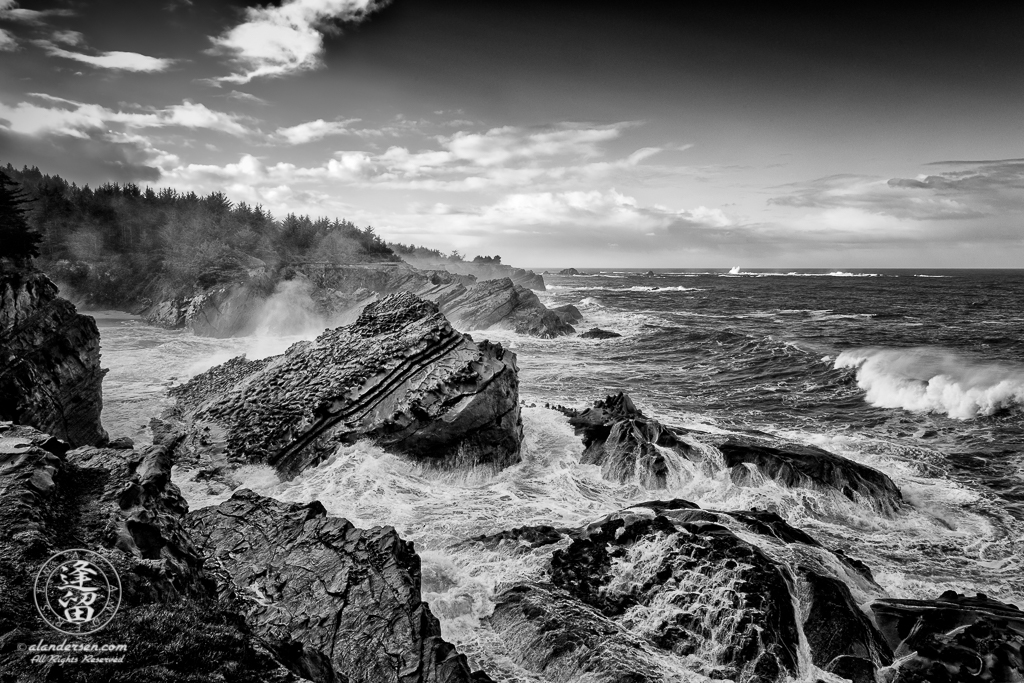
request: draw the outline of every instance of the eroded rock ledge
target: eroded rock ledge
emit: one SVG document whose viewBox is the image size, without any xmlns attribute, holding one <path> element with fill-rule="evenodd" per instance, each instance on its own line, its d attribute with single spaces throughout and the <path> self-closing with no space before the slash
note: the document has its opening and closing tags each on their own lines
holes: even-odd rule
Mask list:
<svg viewBox="0 0 1024 683">
<path fill-rule="evenodd" d="M 30 425 L 54 434 L 74 445 L 100 445 L 106 442 L 107 436 L 100 419 L 102 404 L 102 380 L 105 370 L 100 369 L 99 334 L 94 319 L 78 314 L 73 304 L 58 296 L 58 288 L 43 274 L 31 266 L 0 258 L 0 419 Z"/>
<path fill-rule="evenodd" d="M 354 324 L 327 331 L 314 341 L 295 344 L 284 355 L 262 361 L 236 359 L 199 376 L 174 391 L 187 436 L 178 451 L 185 460 L 217 460 L 258 462 L 272 465 L 288 477 L 326 458 L 338 445 L 371 438 L 387 450 L 444 466 L 489 464 L 500 468 L 518 462 L 522 434 L 515 356 L 495 343 L 477 342 L 455 330 L 434 304 L 402 292 L 366 306 Z"/>
</svg>

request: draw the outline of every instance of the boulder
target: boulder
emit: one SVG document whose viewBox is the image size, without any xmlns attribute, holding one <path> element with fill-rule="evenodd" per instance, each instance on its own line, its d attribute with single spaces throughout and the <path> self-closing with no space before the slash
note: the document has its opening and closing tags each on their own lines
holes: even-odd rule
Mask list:
<svg viewBox="0 0 1024 683">
<path fill-rule="evenodd" d="M 1024 611 L 1015 605 L 1004 603 L 981 594 L 972 597 L 948 591 L 935 600 L 885 599 L 872 603 L 871 608 L 881 633 L 894 651 L 897 661 L 890 669 L 883 672 L 888 683 L 963 683 L 983 681 L 1024 681 Z"/>
<path fill-rule="evenodd" d="M 357 530 L 347 520 L 329 517 L 320 503 L 285 504 L 242 489 L 221 505 L 189 513 L 189 529 L 211 565 L 215 567 L 221 595 L 232 595 L 255 632 L 272 644 L 292 640 L 308 651 L 328 654 L 329 666 L 350 680 L 383 683 L 449 683 L 490 680 L 478 674 L 475 679 L 463 655 L 441 638 L 439 623 L 421 597 L 420 561 L 411 543 L 402 540 L 392 527 Z"/>
<path fill-rule="evenodd" d="M 872 673 L 892 664 L 892 652 L 866 615 L 857 606 L 843 578 L 881 594 L 881 589 L 858 574 L 846 557 L 828 550 L 812 537 L 768 511 L 707 511 L 686 500 L 647 501 L 607 516 L 579 529 L 523 528 L 471 540 L 492 548 L 511 543 L 513 552 L 529 552 L 554 543 L 570 543 L 550 554 L 543 582 L 521 582 L 498 593 L 490 624 L 506 644 L 508 655 L 521 666 L 550 680 L 638 681 L 687 680 L 686 671 L 713 679 L 763 683 L 790 681 L 806 663 L 836 672 L 867 671 Z M 811 662 L 799 662 L 803 642 Z"/>
<path fill-rule="evenodd" d="M 898 488 L 887 475 L 874 469 L 815 447 L 792 444 L 776 447 L 754 441 L 731 439 L 719 446 L 727 467 L 732 468 L 733 481 L 741 485 L 750 480 L 751 468 L 785 486 L 837 492 L 851 500 L 868 504 L 884 514 L 893 515 L 902 505 L 902 496 Z"/>
<path fill-rule="evenodd" d="M 571 325 L 582 321 L 584 316 L 576 306 L 572 305 L 565 305 L 549 309 L 553 312 L 564 322 Z"/>
<path fill-rule="evenodd" d="M 613 331 L 604 330 L 596 327 L 580 334 L 580 338 L 593 339 L 608 339 L 621 337 L 622 335 Z"/>
<path fill-rule="evenodd" d="M 454 329 L 434 304 L 402 292 L 366 306 L 354 324 L 326 331 L 313 342 L 298 342 L 280 356 L 254 362 L 238 358 L 202 374 L 173 390 L 186 437 L 177 449 L 182 461 L 255 462 L 275 466 L 284 476 L 292 476 L 329 456 L 340 445 L 368 438 L 390 451 L 446 467 L 485 464 L 501 468 L 518 462 L 522 434 L 515 355 L 488 341 L 477 343 Z"/>
<path fill-rule="evenodd" d="M 283 683 L 307 679 L 284 666 L 248 628 L 238 613 L 219 605 L 210 580 L 182 524 L 185 502 L 169 479 L 170 463 L 160 446 L 141 453 L 86 447 L 69 452 L 68 444 L 28 427 L 0 422 L 0 554 L 0 671 L 11 680 L 85 681 L 102 679 L 113 682 L 158 680 L 173 683 L 207 680 Z M 75 547 L 97 552 L 109 561 L 119 575 L 122 588 L 120 606 L 114 619 L 99 633 L 74 637 L 79 644 L 127 643 L 124 662 L 98 670 L 91 665 L 61 667 L 52 663 L 33 663 L 17 643 L 59 642 L 68 638 L 42 622 L 33 600 L 33 583 L 40 568 L 53 553 Z"/>
<path fill-rule="evenodd" d="M 73 445 L 102 445 L 108 438 L 100 419 L 102 404 L 102 379 L 106 371 L 100 368 L 100 341 L 98 329 L 93 318 L 77 313 L 74 305 L 59 296 L 56 285 L 31 265 L 0 257 L 0 401 L 0 419 L 31 426 L 55 435 Z"/>
<path fill-rule="evenodd" d="M 680 457 L 689 458 L 692 454 L 692 448 L 680 439 L 677 432 L 646 416 L 637 409 L 628 395 L 620 393 L 597 402 L 590 408 L 580 411 L 562 408 L 577 435 L 582 435 L 585 449 L 581 459 L 582 463 L 601 465 L 604 478 L 622 483 L 635 478 L 648 488 L 666 488 L 670 469 L 669 459 L 659 447 L 675 453 Z"/>
</svg>

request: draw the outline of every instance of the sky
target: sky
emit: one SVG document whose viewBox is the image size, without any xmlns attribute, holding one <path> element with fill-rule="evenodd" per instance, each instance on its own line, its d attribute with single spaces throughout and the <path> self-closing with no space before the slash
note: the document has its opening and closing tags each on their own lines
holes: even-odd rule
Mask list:
<svg viewBox="0 0 1024 683">
<path fill-rule="evenodd" d="M 504 262 L 533 267 L 1024 267 L 1024 5 L 940 12 L 906 3 L 893 6 L 803 9 L 722 3 L 700 9 L 678 1 L 522 0 L 514 3 L 444 0 L 282 0 L 269 4 L 228 0 L 0 0 L 0 164 L 29 165 L 79 183 L 121 182 L 225 194 L 284 216 L 287 212 L 349 219 L 395 241 L 469 254 L 501 254 Z"/>
</svg>

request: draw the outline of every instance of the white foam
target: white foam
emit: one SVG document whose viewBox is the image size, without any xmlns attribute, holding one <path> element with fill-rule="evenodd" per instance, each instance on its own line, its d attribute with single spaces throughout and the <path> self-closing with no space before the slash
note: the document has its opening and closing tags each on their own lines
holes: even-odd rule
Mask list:
<svg viewBox="0 0 1024 683">
<path fill-rule="evenodd" d="M 900 408 L 908 411 L 941 413 L 957 419 L 968 419 L 997 412 L 1015 405 L 1024 405 L 1024 368 L 998 363 L 978 363 L 946 350 L 920 347 L 899 349 L 872 348 L 842 351 L 835 361 L 835 368 L 856 368 L 858 386 L 866 392 L 866 400 L 877 407 Z"/>
</svg>

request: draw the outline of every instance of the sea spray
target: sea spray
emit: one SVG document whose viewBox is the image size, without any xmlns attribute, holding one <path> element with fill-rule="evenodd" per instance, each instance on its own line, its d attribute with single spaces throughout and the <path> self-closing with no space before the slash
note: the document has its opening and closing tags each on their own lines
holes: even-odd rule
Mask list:
<svg viewBox="0 0 1024 683">
<path fill-rule="evenodd" d="M 866 400 L 877 407 L 900 408 L 913 412 L 932 412 L 963 420 L 994 413 L 1015 406 L 1024 405 L 1024 368 L 1004 364 L 975 362 L 951 351 L 929 348 L 905 348 L 901 349 L 868 348 L 842 351 L 835 361 L 835 369 L 856 368 L 858 386 L 866 392 Z"/>
</svg>

